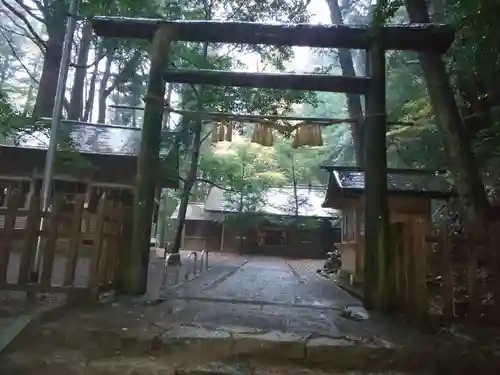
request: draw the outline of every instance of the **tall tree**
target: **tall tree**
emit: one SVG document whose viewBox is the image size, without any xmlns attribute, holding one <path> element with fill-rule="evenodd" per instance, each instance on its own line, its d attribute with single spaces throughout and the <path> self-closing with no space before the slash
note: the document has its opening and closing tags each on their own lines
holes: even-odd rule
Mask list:
<svg viewBox="0 0 500 375">
<path fill-rule="evenodd" d="M 484 220 L 488 217 L 490 208 L 485 189 L 471 146 L 466 127 L 458 107 L 448 74 L 442 59 L 437 55 L 425 53 L 419 53 L 419 59 L 426 82 L 430 99 L 439 122 L 442 127 L 442 131 L 446 133 L 447 147 L 454 165 L 454 169 L 457 179 L 457 185 L 465 204 L 469 204 L 479 219 Z M 411 22 L 420 23 L 429 23 L 430 19 L 428 9 L 425 0 L 406 0 L 405 4 Z"/>
<path fill-rule="evenodd" d="M 361 99 L 361 95 L 353 94 L 346 94 L 348 115 L 351 118 L 357 119 L 357 122 L 351 125 L 352 137 L 355 145 L 356 159 L 358 165 L 363 166 L 364 153 L 363 138 L 363 133 L 362 129 L 364 121 L 364 114 Z M 338 51 L 338 60 L 343 76 L 356 76 L 356 72 L 354 67 L 353 58 L 350 50 L 345 48 L 340 48 Z M 338 0 L 326 0 L 330 11 L 330 19 L 333 24 L 343 24 L 342 10 Z M 345 9 L 353 6 L 352 0 L 344 0 L 342 6 Z"/>
</svg>

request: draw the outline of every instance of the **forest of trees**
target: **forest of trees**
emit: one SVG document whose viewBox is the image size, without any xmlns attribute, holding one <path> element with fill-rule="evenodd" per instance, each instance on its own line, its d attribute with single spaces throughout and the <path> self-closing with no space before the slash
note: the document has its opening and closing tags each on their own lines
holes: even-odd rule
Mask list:
<svg viewBox="0 0 500 375">
<path fill-rule="evenodd" d="M 442 59 L 436 56 L 406 52 L 388 52 L 388 118 L 395 121 L 414 121 L 414 126 L 390 127 L 388 133 L 388 161 L 390 167 L 448 169 L 461 195 L 463 205 L 481 220 L 496 219 L 489 198 L 494 198 L 499 188 L 499 115 L 500 91 L 495 82 L 499 74 L 500 56 L 494 19 L 500 5 L 490 0 L 387 0 L 386 22 L 441 22 L 456 25 L 457 37 L 451 51 Z M 176 19 L 212 19 L 238 21 L 308 22 L 311 16 L 309 6 L 311 2 L 325 2 L 332 23 L 370 24 L 371 12 L 369 0 L 275 0 L 268 2 L 253 0 L 188 0 L 157 1 L 117 0 L 111 1 L 89 0 L 81 3 L 62 115 L 68 119 L 140 127 L 143 123 L 141 110 L 112 109 L 110 105 L 143 107 L 148 71 L 148 43 L 108 39 L 102 40 L 94 36 L 88 18 L 94 15 L 114 15 Z M 292 149 L 290 139 L 278 135 L 272 148 L 249 144 L 251 125 L 242 124 L 233 143 L 211 146 L 209 134 L 212 127 L 174 117 L 165 125 L 177 131 L 177 140 L 181 145 L 181 190 L 164 192 L 162 216 L 169 216 L 183 196 L 184 202 L 203 199 L 212 183 L 234 190 L 251 192 L 269 186 L 292 185 L 325 185 L 327 176 L 318 167 L 324 161 L 339 165 L 353 165 L 362 161 L 360 143 L 362 124 L 330 126 L 323 131 L 324 147 Z M 51 117 L 62 50 L 68 4 L 66 0 L 0 0 L 0 126 L 5 143 L 14 134 L 37 131 L 26 118 Z M 363 101 L 360 96 L 304 92 L 176 85 L 171 87 L 173 107 L 189 110 L 203 109 L 263 115 L 270 114 L 305 116 L 363 118 Z M 170 63 L 171 67 L 204 68 L 223 70 L 254 69 L 253 63 L 258 60 L 265 71 L 286 71 L 293 65 L 294 49 L 259 46 L 234 46 L 194 43 L 175 43 Z M 345 75 L 364 75 L 365 56 L 361 51 L 310 49 L 309 63 L 315 70 Z"/>
</svg>

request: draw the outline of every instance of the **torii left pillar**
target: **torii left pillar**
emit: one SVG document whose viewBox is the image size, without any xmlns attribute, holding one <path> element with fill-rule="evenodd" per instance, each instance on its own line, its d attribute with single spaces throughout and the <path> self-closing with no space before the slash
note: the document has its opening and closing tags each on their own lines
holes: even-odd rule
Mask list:
<svg viewBox="0 0 500 375">
<path fill-rule="evenodd" d="M 166 87 L 165 72 L 167 68 L 173 36 L 173 28 L 166 26 L 161 26 L 156 31 L 153 38 L 150 56 L 151 62 L 147 92 L 145 99 L 144 117 L 138 158 L 133 216 L 133 236 L 131 246 L 123 250 L 120 258 L 119 291 L 131 295 L 140 295 L 145 293 L 147 289 L 148 268 L 150 253 L 150 240 L 156 188 L 158 180 L 157 176 L 161 174 L 159 162 L 159 156 L 161 141 L 162 122 L 164 111 L 164 99 Z"/>
</svg>

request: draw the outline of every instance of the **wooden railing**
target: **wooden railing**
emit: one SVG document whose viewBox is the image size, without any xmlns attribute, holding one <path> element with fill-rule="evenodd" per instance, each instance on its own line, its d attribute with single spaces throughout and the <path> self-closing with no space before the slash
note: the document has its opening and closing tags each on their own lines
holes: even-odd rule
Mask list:
<svg viewBox="0 0 500 375">
<path fill-rule="evenodd" d="M 63 196 L 58 195 L 53 199 L 50 209 L 44 213 L 40 210 L 40 198 L 36 196 L 32 197 L 29 209 L 21 209 L 21 196 L 15 193 L 9 201 L 9 207 L 0 207 L 0 273 L 0 288 L 22 290 L 33 288 L 39 291 L 66 291 L 83 288 L 93 294 L 115 287 L 116 276 L 120 250 L 129 244 L 131 211 L 121 203 L 100 199 L 96 213 L 89 212 L 84 206 L 84 196 L 79 196 L 71 205 L 65 204 Z M 32 280 L 35 256 L 39 240 L 41 255 L 38 280 Z M 43 221 L 43 230 L 39 229 Z"/>
</svg>

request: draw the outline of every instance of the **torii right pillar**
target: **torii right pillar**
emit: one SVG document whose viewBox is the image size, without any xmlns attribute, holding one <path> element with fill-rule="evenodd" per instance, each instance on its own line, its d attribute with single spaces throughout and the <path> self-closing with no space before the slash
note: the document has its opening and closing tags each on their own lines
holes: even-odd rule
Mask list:
<svg viewBox="0 0 500 375">
<path fill-rule="evenodd" d="M 388 258 L 391 253 L 387 182 L 386 129 L 386 70 L 385 51 L 382 40 L 382 30 L 378 30 L 371 43 L 367 53 L 367 72 L 371 82 L 365 99 L 365 124 L 364 128 L 365 164 L 365 264 L 364 296 L 366 309 L 387 310 L 390 305 L 390 275 L 391 271 L 387 266 L 392 262 Z"/>
</svg>

